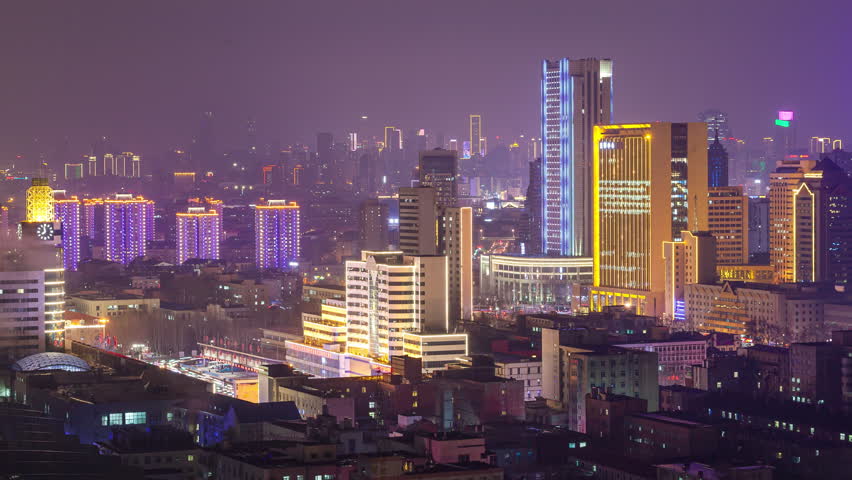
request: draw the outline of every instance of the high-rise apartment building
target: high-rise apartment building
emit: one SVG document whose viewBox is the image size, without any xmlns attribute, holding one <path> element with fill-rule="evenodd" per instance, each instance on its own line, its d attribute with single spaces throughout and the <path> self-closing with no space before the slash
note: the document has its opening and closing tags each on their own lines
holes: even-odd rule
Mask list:
<svg viewBox="0 0 852 480">
<path fill-rule="evenodd" d="M 447 257 L 447 280 L 449 284 L 448 296 L 450 321 L 454 322 L 460 319 L 468 320 L 472 319 L 473 301 L 473 216 L 471 207 L 444 207 L 439 209 L 439 238 L 440 254 Z"/>
<path fill-rule="evenodd" d="M 770 202 L 770 262 L 774 267 L 779 281 L 783 283 L 796 282 L 814 282 L 826 279 L 829 271 L 828 256 L 831 235 L 827 228 L 831 214 L 829 207 L 830 192 L 842 183 L 849 182 L 846 173 L 829 160 L 819 161 L 808 159 L 787 159 L 778 162 L 775 171 L 770 174 L 769 198 Z"/>
<path fill-rule="evenodd" d="M 103 240 L 104 214 L 104 199 L 100 198 L 82 199 L 82 235 L 87 237 L 92 242 L 99 242 Z"/>
<path fill-rule="evenodd" d="M 255 230 L 256 262 L 257 268 L 262 270 L 271 269 L 288 269 L 296 266 L 300 255 L 300 208 L 297 203 L 280 200 L 269 200 L 262 204 L 255 205 Z"/>
<path fill-rule="evenodd" d="M 680 241 L 682 231 L 707 231 L 707 161 L 706 126 L 702 123 L 679 123 L 659 122 L 650 124 L 600 125 L 595 127 L 593 176 L 594 246 L 594 286 L 591 292 L 590 308 L 598 310 L 607 305 L 635 305 L 638 314 L 656 315 L 664 311 L 665 265 L 662 260 L 663 242 Z"/>
<path fill-rule="evenodd" d="M 564 58 L 556 61 L 544 60 L 542 70 L 541 97 L 541 116 L 543 149 L 541 183 L 543 253 L 550 255 L 589 256 L 592 250 L 592 183 L 593 129 L 595 125 L 612 123 L 612 61 L 607 59 L 591 59 L 571 60 Z"/>
<path fill-rule="evenodd" d="M 222 226 L 221 212 L 203 207 L 189 207 L 187 212 L 176 212 L 176 229 L 177 263 L 181 264 L 190 259 L 220 259 L 220 245 Z"/>
<path fill-rule="evenodd" d="M 720 141 L 717 134 L 708 149 L 708 187 L 726 187 L 729 183 L 729 156 L 724 146 Z"/>
<path fill-rule="evenodd" d="M 437 206 L 456 206 L 458 198 L 457 182 L 458 178 L 458 162 L 457 153 L 450 150 L 435 149 L 420 152 L 418 169 L 420 185 L 435 188 Z"/>
<path fill-rule="evenodd" d="M 386 251 L 390 242 L 389 229 L 389 207 L 387 203 L 380 202 L 378 199 L 367 199 L 361 203 L 359 214 L 359 238 L 361 250 L 380 251 Z"/>
<path fill-rule="evenodd" d="M 154 202 L 141 197 L 134 197 L 130 194 L 116 194 L 113 198 L 104 200 L 104 227 L 103 231 L 104 245 L 104 256 L 106 260 L 117 262 L 126 265 L 137 258 L 146 256 L 147 243 L 152 233 L 148 231 L 153 227 L 153 210 Z"/>
<path fill-rule="evenodd" d="M 448 307 L 447 258 L 443 256 L 410 256 L 397 252 L 377 252 L 363 251 L 360 261 L 346 261 L 347 349 L 350 353 L 387 360 L 392 356 L 404 355 L 403 333 L 409 331 L 420 331 L 447 332 L 451 328 Z"/>
<path fill-rule="evenodd" d="M 485 156 L 486 152 L 486 140 L 483 134 L 482 125 L 482 119 L 481 115 L 469 115 L 469 139 L 472 156 L 473 155 Z"/>
<path fill-rule="evenodd" d="M 81 255 L 82 217 L 82 208 L 80 200 L 76 197 L 67 195 L 65 191 L 59 190 L 54 192 L 54 204 L 55 220 L 61 224 L 63 261 L 63 266 L 66 271 L 77 271 Z"/>
<path fill-rule="evenodd" d="M 716 262 L 720 265 L 743 265 L 749 263 L 749 198 L 743 195 L 743 186 L 726 187 L 709 187 L 708 192 L 708 230 L 716 239 Z"/>
<path fill-rule="evenodd" d="M 399 191 L 399 249 L 405 253 L 412 255 L 434 255 L 438 253 L 437 225 L 438 215 L 436 205 L 437 199 L 436 190 L 431 187 L 401 187 Z"/>
</svg>

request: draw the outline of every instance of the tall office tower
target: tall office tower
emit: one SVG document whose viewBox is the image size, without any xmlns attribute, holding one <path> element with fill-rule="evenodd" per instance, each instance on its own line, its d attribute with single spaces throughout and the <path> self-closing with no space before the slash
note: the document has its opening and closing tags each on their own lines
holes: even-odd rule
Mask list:
<svg viewBox="0 0 852 480">
<path fill-rule="evenodd" d="M 333 134 L 326 132 L 317 133 L 317 141 L 316 148 L 320 179 L 329 184 L 330 177 L 334 169 L 334 165 L 335 161 L 334 156 L 334 149 Z"/>
<path fill-rule="evenodd" d="M 349 152 L 353 152 L 359 149 L 360 147 L 358 140 L 358 136 L 357 132 L 351 132 L 347 134 L 348 141 L 347 143 Z"/>
<path fill-rule="evenodd" d="M 214 260 L 220 258 L 220 243 L 222 236 L 222 215 L 215 210 L 202 207 L 189 207 L 186 212 L 176 212 L 176 227 L 177 263 L 181 264 L 190 259 L 205 259 Z"/>
<path fill-rule="evenodd" d="M 55 220 L 61 223 L 63 262 L 63 266 L 66 271 L 77 271 L 81 255 L 82 217 L 81 201 L 76 197 L 72 196 L 68 196 L 64 190 L 53 191 L 54 195 L 54 204 Z"/>
<path fill-rule="evenodd" d="M 485 156 L 485 139 L 482 128 L 482 116 L 477 114 L 477 115 L 469 115 L 469 140 L 471 149 L 471 153 L 481 156 Z"/>
<path fill-rule="evenodd" d="M 716 137 L 723 139 L 727 139 L 733 136 L 729 125 L 727 113 L 713 109 L 709 109 L 698 114 L 698 120 L 707 124 L 707 138 L 708 144 L 712 143 Z"/>
<path fill-rule="evenodd" d="M 743 187 L 738 185 L 733 187 L 709 187 L 708 192 L 708 230 L 716 239 L 716 262 L 720 265 L 744 265 L 749 263 L 749 198 L 743 195 Z"/>
<path fill-rule="evenodd" d="M 50 222 L 54 221 L 53 192 L 46 178 L 33 178 L 31 187 L 26 190 L 26 222 Z"/>
<path fill-rule="evenodd" d="M 796 125 L 794 117 L 794 111 L 778 111 L 778 117 L 774 122 L 774 131 L 773 136 L 775 148 L 775 153 L 780 155 L 782 158 L 788 155 L 797 148 L 796 129 Z"/>
<path fill-rule="evenodd" d="M 390 242 L 389 231 L 389 208 L 387 204 L 379 201 L 378 199 L 372 198 L 363 201 L 360 206 L 359 215 L 360 220 L 359 225 L 359 237 L 361 250 L 378 251 L 383 251 L 387 249 Z"/>
<path fill-rule="evenodd" d="M 401 130 L 395 127 L 391 126 L 384 127 L 384 149 L 388 151 L 398 151 L 402 150 L 403 143 Z"/>
<path fill-rule="evenodd" d="M 457 153 L 453 151 L 440 149 L 427 150 L 419 153 L 419 179 L 420 185 L 434 188 L 436 193 L 436 201 L 438 206 L 456 206 L 458 199 L 457 181 L 458 177 L 458 162 Z"/>
<path fill-rule="evenodd" d="M 664 318 L 675 325 L 686 321 L 686 311 L 684 286 L 688 284 L 701 283 L 714 283 L 716 279 L 716 249 L 717 239 L 709 232 L 690 232 L 686 231 L 681 234 L 682 241 L 663 242 L 663 260 L 665 264 L 665 299 Z"/>
<path fill-rule="evenodd" d="M 727 151 L 720 141 L 717 133 L 708 149 L 708 187 L 727 187 L 729 183 L 729 157 Z"/>
<path fill-rule="evenodd" d="M 72 164 L 66 163 L 64 166 L 64 178 L 67 180 L 78 180 L 83 178 L 84 166 L 82 163 L 78 163 Z"/>
<path fill-rule="evenodd" d="M 542 161 L 539 157 L 529 163 L 529 182 L 526 194 L 525 207 L 529 224 L 528 228 L 529 234 L 529 238 L 521 248 L 521 253 L 526 254 L 537 255 L 542 253 L 542 215 L 543 209 L 542 205 L 541 188 Z"/>
<path fill-rule="evenodd" d="M 447 277 L 449 284 L 449 321 L 452 328 L 459 319 L 466 320 L 472 319 L 473 301 L 473 275 L 472 271 L 473 253 L 473 230 L 472 209 L 468 207 L 440 207 L 439 229 L 438 238 L 440 254 L 447 257 Z"/>
<path fill-rule="evenodd" d="M 86 175 L 92 177 L 98 175 L 97 160 L 96 156 L 92 155 L 87 157 L 86 167 L 87 171 Z"/>
<path fill-rule="evenodd" d="M 770 260 L 780 282 L 815 282 L 833 280 L 834 272 L 847 268 L 852 260 L 832 256 L 832 248 L 836 249 L 834 255 L 843 250 L 839 245 L 832 246 L 835 241 L 841 242 L 846 236 L 843 220 L 850 214 L 846 209 L 846 193 L 850 180 L 846 173 L 829 159 L 819 161 L 807 159 L 788 159 L 778 162 L 776 170 L 770 174 Z"/>
<path fill-rule="evenodd" d="M 0 363 L 8 364 L 23 357 L 48 350 L 60 350 L 64 348 L 64 274 L 60 249 L 55 248 L 53 235 L 45 236 L 43 230 L 37 229 L 25 229 L 22 239 L 12 238 L 0 245 L 0 304 L 5 305 L 0 311 Z"/>
<path fill-rule="evenodd" d="M 434 188 L 428 187 L 401 187 L 399 191 L 399 246 L 401 251 L 410 255 L 438 255 L 437 223 L 438 217 L 436 209 L 436 192 Z"/>
<path fill-rule="evenodd" d="M 593 59 L 571 60 L 564 58 L 556 61 L 544 60 L 542 70 L 541 97 L 541 114 L 543 150 L 541 197 L 543 201 L 542 226 L 542 252 L 549 255 L 589 256 L 592 250 L 592 187 L 593 127 L 597 124 L 610 124 L 612 119 L 612 61 Z"/>
<path fill-rule="evenodd" d="M 607 305 L 635 305 L 638 314 L 656 315 L 664 310 L 665 272 L 661 256 L 664 241 L 681 241 L 681 231 L 707 231 L 707 151 L 706 126 L 702 123 L 679 123 L 660 122 L 652 124 L 600 125 L 595 127 L 593 175 L 594 249 L 594 286 L 591 291 L 591 308 L 596 311 Z"/>
<path fill-rule="evenodd" d="M 446 256 L 408 256 L 398 252 L 379 252 L 363 251 L 360 261 L 346 261 L 347 346 L 348 352 L 387 361 L 392 356 L 404 355 L 403 338 L 405 331 L 426 331 L 445 332 L 449 331 L 447 271 Z"/>
<path fill-rule="evenodd" d="M 142 197 L 134 197 L 130 194 L 116 194 L 114 198 L 104 200 L 104 256 L 106 260 L 120 263 L 126 265 L 137 258 L 146 256 L 146 245 L 149 238 L 149 233 L 153 220 L 153 201 L 147 200 Z"/>
<path fill-rule="evenodd" d="M 269 200 L 264 204 L 255 205 L 255 229 L 256 263 L 257 268 L 262 270 L 273 269 L 283 270 L 292 268 L 297 264 L 300 254 L 300 206 L 295 202 L 287 202 L 283 200 Z"/>
<path fill-rule="evenodd" d="M 769 198 L 765 196 L 753 196 L 748 198 L 748 205 L 749 211 L 748 215 L 749 223 L 748 237 L 749 251 L 749 258 L 751 263 L 753 257 L 757 256 L 759 258 L 765 255 L 768 262 L 769 248 Z"/>
</svg>

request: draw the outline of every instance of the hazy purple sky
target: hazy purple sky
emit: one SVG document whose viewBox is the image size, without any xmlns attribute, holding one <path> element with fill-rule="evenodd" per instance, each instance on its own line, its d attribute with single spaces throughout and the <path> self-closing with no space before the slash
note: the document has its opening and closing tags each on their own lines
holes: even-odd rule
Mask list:
<svg viewBox="0 0 852 480">
<path fill-rule="evenodd" d="M 36 137 L 50 145 L 69 135 L 75 155 L 103 133 L 124 148 L 154 154 L 172 146 L 185 146 L 197 132 L 200 112 L 214 110 L 220 147 L 237 145 L 245 119 L 255 117 L 261 141 L 313 141 L 315 131 L 330 130 L 339 134 L 358 125 L 360 115 L 370 116 L 359 130 L 379 135 L 383 124 L 443 131 L 449 136 L 463 134 L 468 113 L 483 113 L 486 135 L 514 136 L 518 133 L 537 134 L 539 74 L 541 58 L 600 56 L 615 59 L 616 120 L 695 120 L 696 113 L 711 106 L 729 112 L 734 133 L 751 140 L 767 134 L 776 109 L 791 108 L 798 112 L 800 138 L 815 134 L 839 136 L 852 144 L 852 8 L 847 0 L 597 1 L 406 1 L 111 1 L 9 1 L 0 6 L 0 165 Z"/>
</svg>

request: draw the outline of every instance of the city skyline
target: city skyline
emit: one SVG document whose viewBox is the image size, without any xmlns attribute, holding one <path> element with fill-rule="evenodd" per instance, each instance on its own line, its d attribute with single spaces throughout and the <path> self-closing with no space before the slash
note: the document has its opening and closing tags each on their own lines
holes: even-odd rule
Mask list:
<svg viewBox="0 0 852 480">
<path fill-rule="evenodd" d="M 536 66 L 543 58 L 592 57 L 613 58 L 617 77 L 615 121 L 694 121 L 698 112 L 715 108 L 728 113 L 733 133 L 757 148 L 759 139 L 771 133 L 775 110 L 796 110 L 801 144 L 812 135 L 846 138 L 852 129 L 842 107 L 852 96 L 842 84 L 843 75 L 814 75 L 796 65 L 822 65 L 841 54 L 841 28 L 830 28 L 842 15 L 823 18 L 815 6 L 791 2 L 774 3 L 771 9 L 731 2 L 669 6 L 666 14 L 677 21 L 660 22 L 654 10 L 622 3 L 613 17 L 596 8 L 555 4 L 539 9 L 505 3 L 487 3 L 493 21 L 489 25 L 464 24 L 465 13 L 486 5 L 475 2 L 432 4 L 433 8 L 416 10 L 418 24 L 411 25 L 412 6 L 394 13 L 370 35 L 357 35 L 360 21 L 382 7 L 381 1 L 361 6 L 340 6 L 321 28 L 304 31 L 321 13 L 319 8 L 305 5 L 263 5 L 251 10 L 208 3 L 199 23 L 191 4 L 174 5 L 163 19 L 155 7 L 119 7 L 99 2 L 85 2 L 72 7 L 56 3 L 53 14 L 22 30 L 23 22 L 2 22 L 1 36 L 11 62 L 21 67 L 9 70 L 0 98 L 6 106 L 0 120 L 0 163 L 33 149 L 34 140 L 47 153 L 61 149 L 67 136 L 72 158 L 104 134 L 122 149 L 153 157 L 171 148 L 188 147 L 198 135 L 202 112 L 214 111 L 217 147 L 226 151 L 248 143 L 245 122 L 252 120 L 260 143 L 311 144 L 315 131 L 358 131 L 359 136 L 381 136 L 383 127 L 394 124 L 405 131 L 422 128 L 461 140 L 467 136 L 469 114 L 482 114 L 488 138 L 537 135 Z M 779 35 L 754 27 L 787 24 L 820 35 Z M 5 20 L 37 15 L 31 6 L 16 5 Z M 659 27 L 652 36 L 640 27 L 647 24 Z M 364 60 L 375 68 L 357 69 Z M 469 55 L 487 45 L 484 55 Z M 134 36 L 122 34 L 126 27 L 134 29 Z M 341 72 L 347 72 L 345 85 L 339 82 Z M 592 25 L 612 25 L 612 29 L 596 28 Z M 382 41 L 394 37 L 393 46 Z M 670 46 L 669 38 L 682 39 Z M 762 61 L 767 68 L 752 67 Z"/>
</svg>

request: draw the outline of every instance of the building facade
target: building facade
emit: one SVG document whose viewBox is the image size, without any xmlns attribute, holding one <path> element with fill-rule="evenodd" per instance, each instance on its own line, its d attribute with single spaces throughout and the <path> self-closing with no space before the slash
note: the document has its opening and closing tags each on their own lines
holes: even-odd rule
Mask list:
<svg viewBox="0 0 852 480">
<path fill-rule="evenodd" d="M 749 263 L 749 198 L 743 195 L 742 186 L 724 187 L 712 187 L 708 188 L 708 230 L 716 239 L 716 264 L 721 265 L 744 265 Z"/>
<path fill-rule="evenodd" d="M 301 251 L 300 246 L 301 233 L 300 220 L 300 208 L 297 203 L 280 200 L 269 200 L 264 204 L 255 205 L 255 231 L 256 265 L 260 270 L 273 269 L 287 270 L 297 266 Z"/>
<path fill-rule="evenodd" d="M 542 257 L 503 255 L 481 255 L 480 260 L 480 296 L 484 301 L 515 306 L 564 306 L 571 303 L 571 283 L 589 283 L 592 278 L 592 259 L 588 257 Z"/>
<path fill-rule="evenodd" d="M 592 250 L 592 187 L 593 129 L 595 125 L 612 123 L 612 81 L 613 62 L 608 59 L 588 59 L 572 60 L 564 58 L 555 61 L 545 60 L 542 65 L 541 94 L 542 161 L 541 169 L 542 229 L 542 253 L 549 255 L 589 256 Z"/>
<path fill-rule="evenodd" d="M 208 210 L 203 207 L 189 207 L 187 212 L 176 212 L 176 227 L 177 263 L 182 264 L 189 259 L 207 259 L 214 260 L 220 258 L 221 222 L 221 215 L 214 210 Z"/>
<path fill-rule="evenodd" d="M 113 261 L 126 265 L 135 259 L 146 255 L 147 243 L 153 236 L 154 202 L 140 197 L 134 197 L 129 194 L 116 194 L 114 198 L 103 200 L 104 218 L 104 227 L 103 231 L 104 245 L 104 258 L 109 261 Z"/>
</svg>

